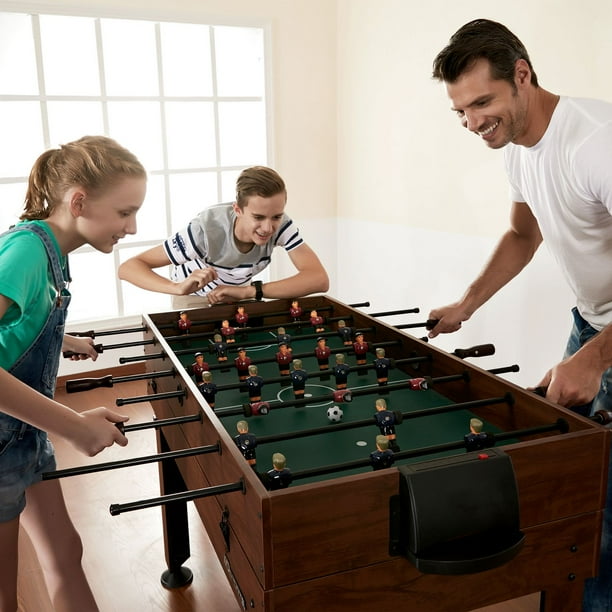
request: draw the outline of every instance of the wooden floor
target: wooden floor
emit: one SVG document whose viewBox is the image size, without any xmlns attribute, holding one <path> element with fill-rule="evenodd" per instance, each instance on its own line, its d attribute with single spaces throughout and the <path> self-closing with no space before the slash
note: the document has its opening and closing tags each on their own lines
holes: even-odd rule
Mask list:
<svg viewBox="0 0 612 612">
<path fill-rule="evenodd" d="M 85 551 L 83 563 L 101 612 L 239 612 L 241 608 L 236 601 L 193 505 L 189 503 L 191 558 L 187 564 L 194 574 L 193 584 L 180 589 L 168 590 L 160 584 L 160 576 L 165 569 L 161 515 L 159 507 L 111 516 L 109 512 L 110 504 L 140 500 L 160 495 L 157 463 L 62 479 L 62 485 L 73 520 L 81 534 Z M 151 429 L 130 433 L 128 448 L 114 447 L 91 459 L 80 455 L 60 439 L 54 439 L 59 469 L 156 454 L 155 434 Z M 20 575 L 19 590 L 20 612 L 53 612 L 38 565 L 34 548 L 26 534 L 22 532 L 20 538 Z M 144 382 L 130 382 L 94 391 L 66 395 L 59 388 L 56 398 L 79 411 L 103 404 L 115 409 L 115 398 L 145 395 L 147 391 Z M 540 596 L 533 595 L 481 609 L 477 612 L 538 612 Z M 134 403 L 117 409 L 130 415 L 130 423 L 150 421 L 154 415 L 149 403 Z"/>
</svg>

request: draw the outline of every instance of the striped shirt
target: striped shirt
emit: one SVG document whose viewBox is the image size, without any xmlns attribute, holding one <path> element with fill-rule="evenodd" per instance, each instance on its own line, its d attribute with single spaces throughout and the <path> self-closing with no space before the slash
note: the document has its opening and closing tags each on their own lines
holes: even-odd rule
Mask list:
<svg viewBox="0 0 612 612">
<path fill-rule="evenodd" d="M 235 244 L 233 232 L 236 215 L 231 204 L 219 204 L 207 208 L 191 221 L 186 228 L 175 233 L 163 243 L 164 249 L 173 266 L 170 278 L 176 282 L 180 282 L 188 277 L 195 270 L 210 267 L 215 269 L 218 278 L 197 291 L 196 295 L 205 295 L 219 285 L 228 285 L 239 286 L 250 282 L 254 276 L 270 265 L 273 248 L 282 247 L 288 252 L 304 243 L 299 231 L 290 218 L 284 214 L 277 232 L 265 245 L 256 245 L 247 253 L 241 253 Z"/>
</svg>

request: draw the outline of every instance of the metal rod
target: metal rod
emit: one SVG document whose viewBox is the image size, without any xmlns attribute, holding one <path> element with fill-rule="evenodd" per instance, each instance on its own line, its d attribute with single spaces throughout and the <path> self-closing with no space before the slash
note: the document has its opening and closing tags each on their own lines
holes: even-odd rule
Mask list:
<svg viewBox="0 0 612 612">
<path fill-rule="evenodd" d="M 264 444 L 271 443 L 322 434 L 353 429 L 376 424 L 374 416 L 368 418 L 350 422 L 331 424 L 321 427 L 278 434 L 273 434 L 266 436 L 257 437 L 258 446 Z M 441 406 L 415 411 L 401 413 L 402 419 L 407 420 L 462 410 L 468 410 L 479 407 L 503 403 L 508 403 L 508 397 L 502 397 L 492 398 L 461 403 L 448 404 Z"/>
<path fill-rule="evenodd" d="M 369 314 L 369 316 L 376 317 L 381 317 L 401 314 L 418 313 L 421 311 L 417 306 L 416 308 L 404 309 L 399 310 L 383 311 Z"/>
<path fill-rule="evenodd" d="M 317 468 L 313 468 L 292 473 L 293 481 L 311 477 L 321 476 L 336 472 L 365 467 L 370 465 L 369 457 L 367 458 Z M 466 448 L 466 444 L 465 440 L 461 440 L 455 442 L 397 452 L 393 454 L 396 460 L 411 458 Z M 500 434 L 491 434 L 492 447 L 498 441 L 509 438 L 518 438 L 537 433 L 544 433 L 559 430 L 563 433 L 565 433 L 561 418 L 560 420 L 553 424 L 521 430 L 517 430 Z"/>
<path fill-rule="evenodd" d="M 42 473 L 42 479 L 47 480 L 93 473 L 115 469 L 140 465 L 162 461 L 168 459 L 174 459 L 216 452 L 220 452 L 220 443 L 213 445 L 196 447 L 135 458 L 109 462 L 86 466 L 64 469 L 51 472 Z"/>
<path fill-rule="evenodd" d="M 119 377 L 115 377 L 108 375 L 97 378 L 87 378 L 75 379 L 66 381 L 66 392 L 69 393 L 81 392 L 101 387 L 113 387 L 115 383 L 129 382 L 141 380 L 153 379 L 168 376 L 173 376 L 177 374 L 175 369 L 162 371 L 130 375 Z"/>
<path fill-rule="evenodd" d="M 312 398 L 296 399 L 283 402 L 274 408 L 297 407 L 304 406 L 325 400 L 343 401 L 350 402 L 354 396 L 359 396 L 375 394 L 381 394 L 382 391 L 389 392 L 403 389 L 410 388 L 414 385 L 413 380 L 420 380 L 421 376 L 401 382 L 388 384 L 383 387 L 378 386 L 372 389 L 362 389 L 356 390 L 346 389 Z M 467 371 L 461 374 L 438 378 L 422 378 L 429 383 L 446 382 L 460 380 L 467 380 L 469 377 Z M 244 408 L 221 408 L 214 411 L 219 417 L 244 414 Z M 342 400 L 335 400 L 338 394 L 346 393 L 346 399 Z"/>
<path fill-rule="evenodd" d="M 98 331 L 90 330 L 83 332 L 65 332 L 69 335 L 77 337 L 89 337 L 93 339 L 97 337 L 113 335 L 117 335 L 130 333 L 145 332 L 148 328 L 144 326 L 140 327 L 134 328 L 127 328 L 114 330 Z"/>
<path fill-rule="evenodd" d="M 435 325 L 433 320 L 429 319 L 429 320 L 423 322 L 395 325 L 394 327 L 398 329 L 407 329 L 412 328 L 425 327 L 428 329 L 432 329 Z"/>
<path fill-rule="evenodd" d="M 137 403 L 182 397 L 186 397 L 187 393 L 186 389 L 183 389 L 172 392 L 168 392 L 156 394 L 152 394 L 141 396 L 137 396 L 126 398 L 117 398 L 115 402 L 117 406 L 122 406 L 128 404 Z"/>
<path fill-rule="evenodd" d="M 490 369 L 488 371 L 493 374 L 500 374 L 520 371 L 520 367 L 516 364 L 514 364 L 509 366 Z"/>
<path fill-rule="evenodd" d="M 191 422 L 201 421 L 202 419 L 201 413 L 198 414 L 175 417 L 134 424 L 124 425 L 119 429 L 124 433 L 148 429 L 157 428 Z"/>
<path fill-rule="evenodd" d="M 134 502 L 122 504 L 111 504 L 109 508 L 110 514 L 114 516 L 126 512 L 154 507 L 169 504 L 175 502 L 186 502 L 201 498 L 213 496 L 236 491 L 240 491 L 245 494 L 246 488 L 243 478 L 235 483 L 213 486 L 190 491 L 181 492 Z"/>
</svg>

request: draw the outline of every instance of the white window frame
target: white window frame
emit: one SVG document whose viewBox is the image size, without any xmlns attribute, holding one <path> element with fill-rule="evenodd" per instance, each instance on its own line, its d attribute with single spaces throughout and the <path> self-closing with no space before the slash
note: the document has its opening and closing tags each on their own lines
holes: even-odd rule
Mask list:
<svg viewBox="0 0 612 612">
<path fill-rule="evenodd" d="M 97 19 L 132 19 L 143 21 L 198 24 L 210 26 L 211 36 L 213 83 L 213 96 L 195 99 L 214 103 L 215 110 L 216 166 L 196 169 L 198 171 L 215 172 L 217 180 L 217 202 L 228 200 L 222 197 L 222 172 L 240 171 L 244 166 L 221 166 L 219 158 L 219 121 L 217 109 L 219 101 L 252 101 L 256 98 L 224 98 L 217 96 L 216 87 L 214 51 L 214 26 L 254 27 L 262 29 L 264 52 L 264 98 L 267 159 L 252 161 L 273 166 L 271 91 L 271 31 L 269 23 L 233 19 L 220 22 L 218 18 L 212 19 L 201 16 L 186 19 L 184 15 L 175 18 L 170 14 L 156 16 L 132 9 L 124 11 L 115 10 L 111 12 L 95 6 L 85 7 L 51 7 L 35 3 L 13 2 L 0 2 L 0 12 L 28 14 L 32 15 L 35 31 L 37 26 L 38 15 L 61 15 L 69 17 L 87 17 Z M 142 250 L 158 245 L 167 236 L 169 231 L 158 239 L 150 240 L 138 240 L 138 236 L 129 242 L 117 244 L 112 255 L 115 272 L 115 286 L 118 310 L 116 317 L 103 319 L 93 318 L 68 321 L 69 327 L 111 329 L 140 320 L 140 313 L 126 314 L 121 281 L 117 277 L 116 272 L 121 260 L 121 251 L 128 248 Z M 43 124 L 44 149 L 51 147 L 46 108 L 46 103 L 53 100 L 70 101 L 84 100 L 82 96 L 50 96 L 39 92 L 39 96 L 14 96 L 0 95 L 0 100 L 32 100 L 40 102 Z M 168 156 L 164 156 L 164 168 L 160 170 L 149 170 L 149 176 L 164 176 L 166 227 L 170 229 L 170 197 L 168 176 L 182 171 L 168 169 Z M 102 101 L 105 134 L 109 134 L 108 117 L 106 107 L 107 101 L 114 99 L 103 92 L 93 99 Z M 164 96 L 135 97 L 129 99 L 155 101 L 163 105 L 168 98 Z M 36 61 L 41 67 L 40 31 L 36 32 Z M 23 182 L 25 191 L 26 177 L 0 178 L 0 183 Z M 95 251 L 92 247 L 84 246 L 74 252 L 74 256 Z M 101 50 L 100 26 L 97 22 L 97 45 L 99 54 Z M 194 100 L 193 96 L 182 98 L 173 96 L 172 101 Z M 156 27 L 156 42 L 159 54 L 159 22 Z M 166 133 L 162 130 L 164 151 L 167 151 Z M 172 309 L 168 297 L 168 310 Z M 158 72 L 162 68 L 158 61 Z M 76 277 L 75 285 L 80 281 Z"/>
</svg>

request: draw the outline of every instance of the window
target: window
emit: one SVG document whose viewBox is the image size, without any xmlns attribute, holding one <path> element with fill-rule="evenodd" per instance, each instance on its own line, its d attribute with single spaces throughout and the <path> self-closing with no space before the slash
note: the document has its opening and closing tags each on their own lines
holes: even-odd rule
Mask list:
<svg viewBox="0 0 612 612">
<path fill-rule="evenodd" d="M 0 226 L 1 230 L 18 221 L 30 168 L 40 152 L 88 134 L 108 134 L 136 154 L 149 173 L 148 196 L 138 216 L 138 233 L 121 241 L 112 255 L 101 254 L 86 245 L 71 255 L 72 299 L 69 321 L 91 321 L 170 309 L 170 297 L 144 291 L 117 280 L 117 265 L 134 254 L 155 245 L 188 222 L 199 211 L 215 203 L 233 200 L 235 179 L 244 166 L 267 163 L 266 82 L 264 63 L 264 28 L 19 13 L 0 13 L 0 132 L 4 137 L 0 153 Z"/>
</svg>

